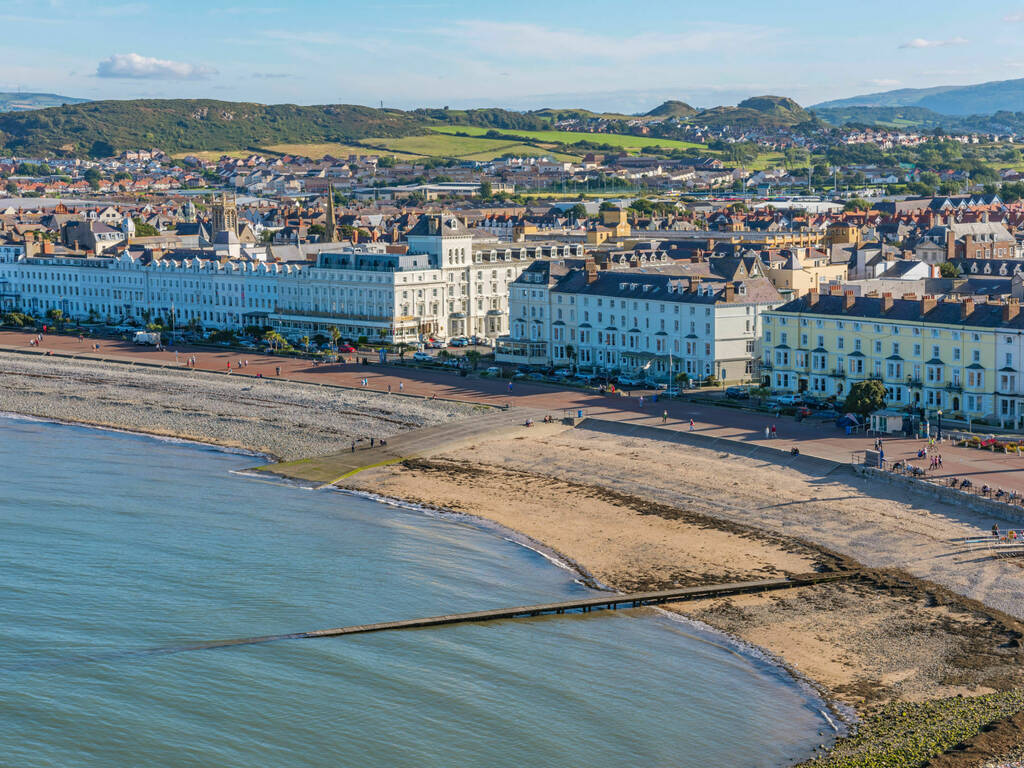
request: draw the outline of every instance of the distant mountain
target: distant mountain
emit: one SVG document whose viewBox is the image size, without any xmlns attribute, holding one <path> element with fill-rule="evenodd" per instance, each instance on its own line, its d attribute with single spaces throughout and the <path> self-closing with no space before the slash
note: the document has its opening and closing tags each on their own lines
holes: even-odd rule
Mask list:
<svg viewBox="0 0 1024 768">
<path fill-rule="evenodd" d="M 919 89 L 903 89 L 870 94 L 825 102 L 813 106 L 811 110 L 857 107 L 922 107 L 944 115 L 964 116 L 973 115 L 991 115 L 997 112 L 1024 112 L 1024 79 L 1015 79 L 964 86 L 943 86 Z"/>
<path fill-rule="evenodd" d="M 402 111 L 347 105 L 295 106 L 202 100 L 148 100 L 100 101 L 21 112 L 0 113 L 0 148 L 23 155 L 50 155 L 57 154 L 107 156 L 130 148 L 156 147 L 171 153 L 194 150 L 234 150 L 284 143 L 342 142 L 372 137 L 398 137 L 424 132 L 424 119 Z"/>
<path fill-rule="evenodd" d="M 684 102 L 676 100 L 668 100 L 646 113 L 645 116 L 650 117 L 687 117 L 698 113 L 695 108 Z"/>
<path fill-rule="evenodd" d="M 68 104 L 84 103 L 88 100 L 47 93 L 22 93 L 0 92 L 0 112 L 17 111 L 24 111 Z"/>
</svg>

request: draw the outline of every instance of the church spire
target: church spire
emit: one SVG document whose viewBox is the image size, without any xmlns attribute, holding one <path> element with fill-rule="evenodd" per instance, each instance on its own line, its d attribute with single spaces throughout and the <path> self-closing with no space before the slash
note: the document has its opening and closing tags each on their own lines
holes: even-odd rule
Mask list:
<svg viewBox="0 0 1024 768">
<path fill-rule="evenodd" d="M 326 219 L 324 229 L 324 240 L 327 242 L 335 242 L 336 238 L 336 226 L 334 202 L 334 193 L 333 186 L 331 183 L 328 188 L 328 194 L 326 206 Z"/>
</svg>

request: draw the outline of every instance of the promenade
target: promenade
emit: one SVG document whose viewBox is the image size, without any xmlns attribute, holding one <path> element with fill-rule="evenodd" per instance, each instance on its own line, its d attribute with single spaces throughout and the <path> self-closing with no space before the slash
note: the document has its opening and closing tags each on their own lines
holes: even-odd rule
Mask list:
<svg viewBox="0 0 1024 768">
<path fill-rule="evenodd" d="M 511 382 L 474 375 L 463 377 L 452 371 L 421 369 L 399 365 L 359 365 L 354 354 L 347 356 L 351 362 L 315 366 L 305 360 L 206 347 L 183 346 L 161 351 L 121 341 L 46 335 L 38 348 L 29 345 L 32 334 L 14 331 L 0 331 L 0 349 L 74 355 L 82 358 L 157 365 L 185 370 L 187 358 L 195 356 L 197 369 L 227 375 L 257 376 L 439 399 L 450 399 L 499 407 L 510 406 L 523 409 L 523 418 L 547 413 L 557 418 L 582 411 L 585 416 L 635 425 L 690 431 L 706 436 L 787 450 L 796 446 L 802 455 L 848 464 L 856 453 L 873 448 L 874 438 L 843 433 L 830 422 L 807 420 L 800 422 L 786 416 L 776 419 L 770 414 L 736 408 L 662 399 L 655 402 L 648 392 L 642 397 L 611 396 L 519 380 Z M 928 475 L 933 479 L 970 478 L 977 488 L 984 484 L 1024 494 L 1024 457 L 956 447 L 947 443 L 936 448 L 943 458 L 943 468 Z M 905 459 L 923 467 L 928 463 L 915 457 L 924 443 L 917 439 L 885 438 L 885 460 Z M 764 435 L 773 425 L 777 431 L 774 439 Z M 238 370 L 238 362 L 249 363 Z"/>
</svg>

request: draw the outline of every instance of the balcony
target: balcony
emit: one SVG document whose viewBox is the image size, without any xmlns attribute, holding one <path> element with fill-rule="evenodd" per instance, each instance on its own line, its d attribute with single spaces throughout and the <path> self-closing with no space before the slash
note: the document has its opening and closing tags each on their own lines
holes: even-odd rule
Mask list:
<svg viewBox="0 0 1024 768">
<path fill-rule="evenodd" d="M 944 386 L 946 391 L 955 392 L 963 392 L 963 386 L 958 383 L 949 383 Z"/>
<path fill-rule="evenodd" d="M 924 385 L 920 378 L 910 377 L 906 377 L 906 383 L 908 387 L 915 388 L 920 388 Z"/>
<path fill-rule="evenodd" d="M 760 365 L 761 370 L 766 371 L 770 371 L 774 370 L 774 364 L 770 362 L 762 362 Z"/>
<path fill-rule="evenodd" d="M 833 377 L 846 379 L 846 371 L 843 369 L 833 369 L 829 375 Z"/>
</svg>

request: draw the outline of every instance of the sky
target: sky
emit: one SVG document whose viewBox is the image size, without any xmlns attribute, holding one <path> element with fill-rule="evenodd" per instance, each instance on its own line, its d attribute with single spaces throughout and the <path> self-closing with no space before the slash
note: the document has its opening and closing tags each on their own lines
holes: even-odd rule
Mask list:
<svg viewBox="0 0 1024 768">
<path fill-rule="evenodd" d="M 298 104 L 348 103 L 401 108 L 495 106 L 519 109 L 579 107 L 629 113 L 647 111 L 670 97 L 701 107 L 730 104 L 753 95 L 786 95 L 806 106 L 825 100 L 899 88 L 963 84 L 1024 77 L 1024 53 L 1019 52 L 1024 26 L 1024 2 L 964 4 L 950 1 L 708 0 L 544 0 L 370 0 L 287 0 L 0 0 L 0 91 L 49 92 L 88 99 L 199 98 Z"/>
</svg>

